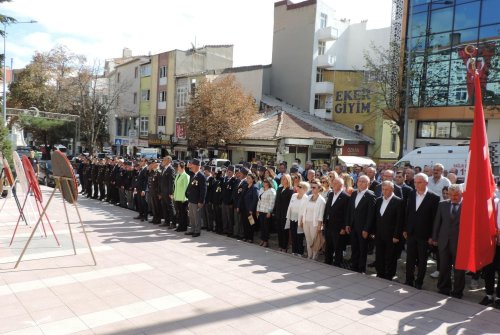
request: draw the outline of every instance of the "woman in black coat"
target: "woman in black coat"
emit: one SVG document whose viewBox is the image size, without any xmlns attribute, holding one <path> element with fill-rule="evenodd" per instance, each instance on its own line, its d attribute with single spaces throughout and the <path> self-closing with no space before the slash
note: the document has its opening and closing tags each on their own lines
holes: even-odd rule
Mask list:
<svg viewBox="0 0 500 335">
<path fill-rule="evenodd" d="M 242 221 L 243 225 L 244 235 L 243 241 L 253 243 L 254 233 L 254 225 L 256 221 L 257 223 L 256 211 L 258 199 L 258 189 L 256 185 L 256 177 L 253 173 L 249 173 L 246 178 L 248 185 L 247 191 L 244 194 L 240 201 L 243 202 L 243 206 L 239 206 L 244 208 L 242 215 Z M 250 216 L 252 219 L 253 223 L 250 222 Z"/>
<path fill-rule="evenodd" d="M 281 183 L 276 193 L 276 197 L 274 211 L 273 210 L 275 223 L 277 228 L 279 244 L 280 251 L 287 252 L 288 247 L 289 243 L 289 229 L 285 229 L 286 221 L 286 216 L 290 200 L 294 192 L 290 174 L 284 173 L 281 178 Z"/>
</svg>

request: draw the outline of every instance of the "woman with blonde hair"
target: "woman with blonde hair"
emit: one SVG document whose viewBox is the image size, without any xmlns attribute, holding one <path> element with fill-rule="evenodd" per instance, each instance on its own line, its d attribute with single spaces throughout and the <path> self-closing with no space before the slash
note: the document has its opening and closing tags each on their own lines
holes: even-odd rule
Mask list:
<svg viewBox="0 0 500 335">
<path fill-rule="evenodd" d="M 354 181 L 352 177 L 347 173 L 343 173 L 339 176 L 344 180 L 344 185 L 345 191 L 349 196 L 353 193 L 354 189 Z"/>
<path fill-rule="evenodd" d="M 316 179 L 310 182 L 312 192 L 308 201 L 302 204 L 299 217 L 299 225 L 304 231 L 308 255 L 309 259 L 317 260 L 319 250 L 312 248 L 315 239 L 319 238 L 318 234 L 322 234 L 323 222 L 323 218 L 326 201 L 320 194 L 323 190 L 320 180 Z"/>
<path fill-rule="evenodd" d="M 263 181 L 263 187 L 258 197 L 258 201 L 256 209 L 258 221 L 260 226 L 261 234 L 261 241 L 260 246 L 268 247 L 269 234 L 271 222 L 272 213 L 275 205 L 276 193 L 272 185 L 272 178 L 265 178 Z"/>
</svg>

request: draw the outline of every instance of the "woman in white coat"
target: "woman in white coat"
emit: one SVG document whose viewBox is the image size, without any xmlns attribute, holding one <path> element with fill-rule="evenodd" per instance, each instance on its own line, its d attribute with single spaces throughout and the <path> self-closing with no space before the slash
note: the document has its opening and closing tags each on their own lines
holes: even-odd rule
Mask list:
<svg viewBox="0 0 500 335">
<path fill-rule="evenodd" d="M 313 250 L 312 245 L 317 234 L 322 234 L 321 230 L 323 222 L 323 217 L 326 201 L 320 194 L 322 191 L 320 180 L 316 179 L 310 183 L 311 187 L 311 194 L 309 199 L 302 205 L 299 217 L 299 225 L 304 231 L 306 242 L 308 258 L 311 259 L 316 260 L 318 256 L 318 251 Z"/>
<path fill-rule="evenodd" d="M 302 207 L 304 203 L 308 201 L 309 197 L 306 193 L 309 191 L 309 183 L 300 181 L 296 186 L 297 192 L 292 195 L 287 211 L 286 218 L 285 230 L 288 229 L 290 230 L 291 241 L 292 247 L 292 254 L 296 256 L 302 256 L 304 252 L 303 242 L 304 238 L 304 233 L 301 227 L 298 226 L 300 212 Z"/>
</svg>

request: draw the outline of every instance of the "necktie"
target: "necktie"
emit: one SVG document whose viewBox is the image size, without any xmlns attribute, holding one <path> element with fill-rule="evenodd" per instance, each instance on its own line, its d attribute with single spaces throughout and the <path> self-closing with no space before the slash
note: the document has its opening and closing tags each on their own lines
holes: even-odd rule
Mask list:
<svg viewBox="0 0 500 335">
<path fill-rule="evenodd" d="M 452 217 L 455 218 L 457 214 L 458 210 L 458 204 L 452 204 Z"/>
</svg>

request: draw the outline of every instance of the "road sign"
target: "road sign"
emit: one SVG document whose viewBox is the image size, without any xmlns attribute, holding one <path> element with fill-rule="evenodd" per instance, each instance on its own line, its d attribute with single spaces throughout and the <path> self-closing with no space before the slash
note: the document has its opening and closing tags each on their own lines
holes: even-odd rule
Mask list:
<svg viewBox="0 0 500 335">
<path fill-rule="evenodd" d="M 120 139 L 115 139 L 115 145 L 119 146 L 122 145 L 122 140 Z"/>
</svg>

